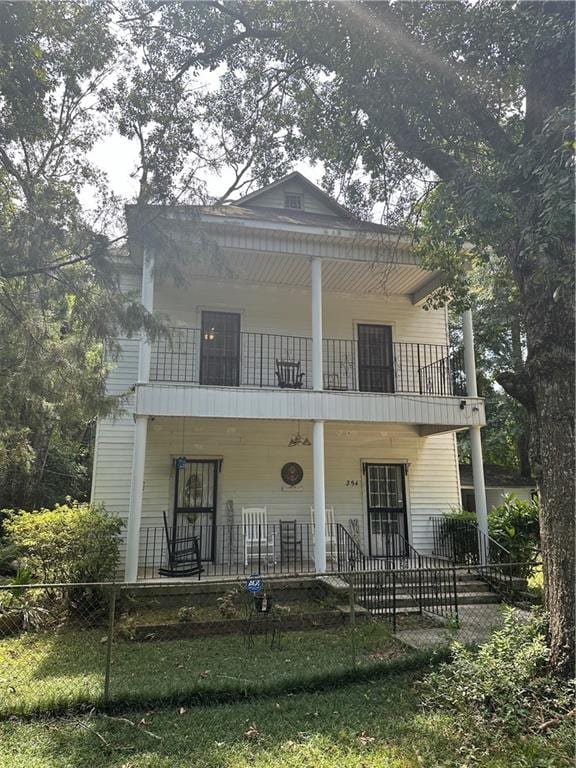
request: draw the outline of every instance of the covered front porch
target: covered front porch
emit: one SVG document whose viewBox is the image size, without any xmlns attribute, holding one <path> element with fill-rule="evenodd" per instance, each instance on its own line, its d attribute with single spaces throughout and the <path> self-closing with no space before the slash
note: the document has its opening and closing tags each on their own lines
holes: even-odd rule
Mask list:
<svg viewBox="0 0 576 768">
<path fill-rule="evenodd" d="M 143 491 L 138 532 L 137 579 L 157 579 L 167 575 L 178 551 L 187 550 L 181 566 L 172 568 L 172 577 L 221 578 L 260 574 L 291 574 L 341 571 L 360 566 L 374 568 L 402 562 L 406 566 L 432 553 L 433 539 L 430 516 L 448 511 L 459 499 L 457 459 L 453 433 L 421 437 L 416 428 L 406 425 L 326 422 L 323 426 L 324 477 L 315 472 L 314 449 L 315 425 L 307 421 L 156 417 L 148 420 L 145 446 Z M 320 528 L 314 509 L 320 482 L 325 509 Z"/>
</svg>

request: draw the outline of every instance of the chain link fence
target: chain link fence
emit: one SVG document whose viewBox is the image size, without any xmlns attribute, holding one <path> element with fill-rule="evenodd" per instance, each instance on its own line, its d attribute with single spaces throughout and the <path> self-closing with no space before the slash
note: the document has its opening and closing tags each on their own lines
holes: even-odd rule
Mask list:
<svg viewBox="0 0 576 768">
<path fill-rule="evenodd" d="M 253 694 L 304 690 L 341 680 L 353 680 L 423 663 L 430 658 L 430 650 L 445 647 L 455 638 L 471 644 L 482 640 L 502 622 L 502 596 L 459 568 L 428 570 L 356 571 L 325 576 L 217 581 L 176 580 L 139 584 L 45 584 L 0 586 L 0 717 L 91 706 L 144 704 L 156 702 L 221 701 Z"/>
</svg>

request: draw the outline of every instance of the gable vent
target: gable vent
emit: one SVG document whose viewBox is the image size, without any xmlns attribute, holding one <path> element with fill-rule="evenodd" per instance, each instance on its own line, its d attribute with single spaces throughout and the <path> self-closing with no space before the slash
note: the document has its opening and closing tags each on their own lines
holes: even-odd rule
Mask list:
<svg viewBox="0 0 576 768">
<path fill-rule="evenodd" d="M 296 210 L 303 210 L 303 197 L 301 194 L 293 193 L 286 193 L 285 198 L 285 208 Z"/>
</svg>

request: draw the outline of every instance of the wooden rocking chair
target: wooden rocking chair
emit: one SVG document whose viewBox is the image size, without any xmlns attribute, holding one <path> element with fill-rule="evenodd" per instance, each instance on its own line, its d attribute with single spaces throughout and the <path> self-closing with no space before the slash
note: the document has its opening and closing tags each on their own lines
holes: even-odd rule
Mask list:
<svg viewBox="0 0 576 768">
<path fill-rule="evenodd" d="M 287 388 L 300 389 L 303 385 L 303 378 L 305 377 L 305 373 L 301 372 L 301 361 L 294 362 L 281 360 L 276 359 L 276 375 L 279 388 Z"/>
<path fill-rule="evenodd" d="M 203 570 L 201 562 L 199 538 L 194 535 L 189 535 L 179 536 L 177 527 L 170 529 L 165 511 L 163 511 L 163 519 L 168 551 L 168 563 L 166 567 L 159 567 L 159 575 L 170 577 L 183 577 L 187 576 L 198 575 L 198 580 Z"/>
</svg>

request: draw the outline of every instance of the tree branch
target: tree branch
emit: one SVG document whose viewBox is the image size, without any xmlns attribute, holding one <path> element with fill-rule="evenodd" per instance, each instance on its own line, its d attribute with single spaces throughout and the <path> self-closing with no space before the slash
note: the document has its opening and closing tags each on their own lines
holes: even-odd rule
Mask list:
<svg viewBox="0 0 576 768">
<path fill-rule="evenodd" d="M 367 5 L 374 13 L 369 13 L 358 3 L 345 2 L 345 6 L 351 16 L 357 18 L 362 25 L 369 23 L 373 26 L 375 19 L 381 19 L 385 26 L 378 26 L 379 33 L 386 44 L 406 54 L 429 71 L 439 76 L 443 86 L 465 114 L 475 123 L 499 157 L 506 158 L 518 148 L 483 103 L 478 93 L 471 91 L 468 84 L 464 83 L 459 74 L 448 62 L 422 43 L 405 28 L 389 3 L 380 2 Z"/>
<path fill-rule="evenodd" d="M 535 399 L 533 390 L 527 375 L 524 371 L 520 373 L 512 371 L 502 371 L 496 375 L 495 380 L 510 396 L 519 402 L 529 411 L 533 411 L 535 406 Z"/>
</svg>

